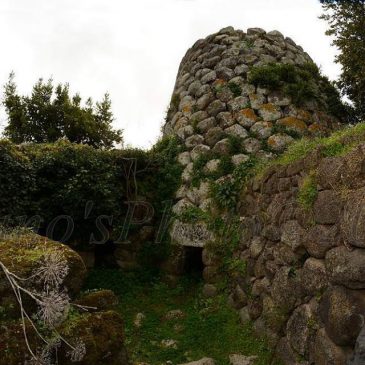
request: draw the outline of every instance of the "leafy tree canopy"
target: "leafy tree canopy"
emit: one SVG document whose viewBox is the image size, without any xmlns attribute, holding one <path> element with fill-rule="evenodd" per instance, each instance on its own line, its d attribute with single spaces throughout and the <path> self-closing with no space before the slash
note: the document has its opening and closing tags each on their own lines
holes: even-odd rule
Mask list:
<svg viewBox="0 0 365 365">
<path fill-rule="evenodd" d="M 342 65 L 342 71 L 339 82 L 339 85 L 343 93 L 348 96 L 355 106 L 358 116 L 363 119 L 365 118 L 365 0 L 320 0 L 324 10 L 324 14 L 320 17 L 329 23 L 329 28 L 325 34 L 334 37 L 333 44 L 341 51 L 335 60 Z"/>
<path fill-rule="evenodd" d="M 54 142 L 60 139 L 67 139 L 71 142 L 90 145 L 96 148 L 110 149 L 116 143 L 122 143 L 122 130 L 113 130 L 112 123 L 114 119 L 111 109 L 111 103 L 109 95 L 105 94 L 103 100 L 94 105 L 91 99 L 87 99 L 85 105 L 81 105 L 81 97 L 77 94 L 70 97 L 68 84 L 54 86 L 52 78 L 45 82 L 42 78 L 34 85 L 31 96 L 22 96 L 18 94 L 14 78 L 14 73 L 11 73 L 8 81 L 4 88 L 4 104 L 8 117 L 8 124 L 5 129 L 5 136 L 15 143 L 22 143 L 26 142 L 43 143 Z"/>
</svg>

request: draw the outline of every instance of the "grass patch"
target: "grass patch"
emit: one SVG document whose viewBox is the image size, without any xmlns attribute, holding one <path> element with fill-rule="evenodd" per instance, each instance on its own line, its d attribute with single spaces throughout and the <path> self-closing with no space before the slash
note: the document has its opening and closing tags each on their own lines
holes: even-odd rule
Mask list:
<svg viewBox="0 0 365 365">
<path fill-rule="evenodd" d="M 286 152 L 273 162 L 282 165 L 286 165 L 299 160 L 303 158 L 317 147 L 321 147 L 321 153 L 324 157 L 344 155 L 365 140 L 365 123 L 360 123 L 356 125 L 348 127 L 339 131 L 333 133 L 328 137 L 320 137 L 313 139 L 304 138 L 301 140 L 296 142 L 289 146 Z"/>
<path fill-rule="evenodd" d="M 160 282 L 157 277 L 149 277 L 147 272 L 126 274 L 119 271 L 109 270 L 91 271 L 86 285 L 87 289 L 102 288 L 114 290 L 120 298 L 120 311 L 125 321 L 126 331 L 126 344 L 133 362 L 146 362 L 152 365 L 158 365 L 171 361 L 173 365 L 200 359 L 206 356 L 214 358 L 218 365 L 229 365 L 228 356 L 233 353 L 240 353 L 246 355 L 258 355 L 257 365 L 266 365 L 270 363 L 272 354 L 264 341 L 256 338 L 253 334 L 251 325 L 242 326 L 239 322 L 238 313 L 227 306 L 226 299 L 223 295 L 214 299 L 203 299 L 200 294 L 202 283 L 194 277 L 185 277 L 176 288 L 172 289 Z M 167 312 L 174 309 L 181 309 L 185 314 L 185 318 L 170 321 L 162 320 Z M 160 346 L 161 340 L 172 339 L 178 342 L 178 349 L 165 349 Z M 141 328 L 136 328 L 133 324 L 135 316 L 140 312 L 146 316 Z"/>
<path fill-rule="evenodd" d="M 315 174 L 316 173 L 312 172 L 310 174 L 305 177 L 301 186 L 299 190 L 298 197 L 298 203 L 306 210 L 310 210 L 313 206 L 318 194 L 316 179 Z"/>
<path fill-rule="evenodd" d="M 268 168 L 277 165 L 281 165 L 283 166 L 291 164 L 304 158 L 311 152 L 318 148 L 319 148 L 320 152 L 323 157 L 330 157 L 343 156 L 358 146 L 360 143 L 365 142 L 365 123 L 359 123 L 354 126 L 349 126 L 333 133 L 328 137 L 319 137 L 312 139 L 304 138 L 291 144 L 284 153 L 274 160 L 257 164 L 254 170 L 254 174 L 257 179 L 260 179 Z"/>
<path fill-rule="evenodd" d="M 182 213 L 178 216 L 178 219 L 186 223 L 193 223 L 199 221 L 206 221 L 209 217 L 208 213 L 205 212 L 201 209 L 195 206 L 189 206 L 184 209 Z"/>
</svg>

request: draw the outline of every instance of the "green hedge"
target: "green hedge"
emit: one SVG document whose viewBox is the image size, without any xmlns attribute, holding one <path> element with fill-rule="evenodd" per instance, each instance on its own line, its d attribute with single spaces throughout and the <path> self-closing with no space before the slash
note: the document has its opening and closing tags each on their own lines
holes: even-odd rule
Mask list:
<svg viewBox="0 0 365 365">
<path fill-rule="evenodd" d="M 98 233 L 94 220 L 101 215 L 114 215 L 114 225 L 122 226 L 127 210 L 126 200 L 134 199 L 137 192 L 137 199 L 141 198 L 151 203 L 155 209 L 155 219 L 160 219 L 164 206 L 163 201 L 171 199 L 180 182 L 181 166 L 176 163 L 176 156 L 180 149 L 179 141 L 171 138 L 160 141 L 151 151 L 134 149 L 106 151 L 63 141 L 52 144 L 42 144 L 14 145 L 5 140 L 0 140 L 0 218 L 16 225 L 26 217 L 38 215 L 43 219 L 41 231 L 45 232 L 46 228 L 55 217 L 63 215 L 71 216 L 75 224 L 75 229 L 70 241 L 87 244 L 91 233 Z M 127 179 L 131 164 L 130 159 L 137 160 L 137 191 L 134 186 L 133 174 Z M 66 220 L 57 224 L 56 239 L 61 238 L 66 228 Z M 94 202 L 89 212 L 85 212 L 86 203 L 90 201 Z"/>
</svg>

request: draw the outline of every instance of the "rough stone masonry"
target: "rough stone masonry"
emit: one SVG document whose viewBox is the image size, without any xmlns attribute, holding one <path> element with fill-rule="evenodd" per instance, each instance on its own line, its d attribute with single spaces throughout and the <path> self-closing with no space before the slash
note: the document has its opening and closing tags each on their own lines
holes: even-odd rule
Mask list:
<svg viewBox="0 0 365 365">
<path fill-rule="evenodd" d="M 191 187 L 191 180 L 194 161 L 204 154 L 212 152 L 219 156 L 230 156 L 229 135 L 242 140 L 243 151 L 231 156 L 233 164 L 238 165 L 248 159 L 251 154 L 260 158 L 271 159 L 284 150 L 287 145 L 293 141 L 290 131 L 300 136 L 322 134 L 337 127 L 336 120 L 325 113 L 324 108 L 312 99 L 299 108 L 283 93 L 254 86 L 247 81 L 251 68 L 274 63 L 301 65 L 313 62 L 309 55 L 290 38 L 286 38 L 278 31 L 266 32 L 259 28 L 248 29 L 246 33 L 228 26 L 217 33 L 197 41 L 192 48 L 188 50 L 181 63 L 178 73 L 169 111 L 164 129 L 164 135 L 176 135 L 184 140 L 186 151 L 179 155 L 178 160 L 185 168 L 182 177 L 183 184 L 176 194 L 177 202 L 173 208 L 174 214 L 179 214 L 188 207 L 195 206 L 206 211 L 210 209 L 212 202 L 209 196 L 209 184 L 203 181 L 199 187 Z M 203 247 L 210 235 L 204 224 L 194 225 L 186 224 L 176 220 L 172 229 L 172 237 L 179 245 Z M 211 173 L 218 168 L 219 159 L 215 158 L 206 163 L 203 169 Z M 271 153 L 263 149 L 264 145 L 269 146 Z"/>
<path fill-rule="evenodd" d="M 363 218 L 365 148 L 361 146 L 354 152 L 346 157 L 322 159 L 317 151 L 298 162 L 281 168 L 276 167 L 266 173 L 262 180 L 251 182 L 240 198 L 239 213 L 245 231 L 235 257 L 247 263 L 247 275 L 232 277 L 230 302 L 240 313 L 242 321 L 252 320 L 258 334 L 267 338 L 285 364 L 344 365 L 352 355 L 354 365 L 363 362 L 361 334 L 357 344 L 357 354 L 353 354 L 355 343 L 362 327 L 365 308 L 365 262 Z M 185 168 L 173 210 L 178 215 L 191 206 L 208 212 L 213 209 L 208 182 L 203 180 L 199 186 L 191 186 L 193 163 L 201 156 L 212 151 L 218 156 L 229 156 L 234 166 L 246 161 L 251 156 L 270 160 L 284 150 L 293 140 L 290 132 L 295 131 L 300 137 L 327 133 L 337 128 L 338 124 L 317 101 L 309 101 L 299 108 L 283 93 L 254 86 L 248 82 L 251 68 L 274 63 L 301 65 L 313 61 L 303 49 L 277 31 L 267 32 L 259 28 L 249 29 L 245 32 L 228 27 L 195 43 L 187 52 L 180 66 L 164 131 L 164 135 L 177 135 L 184 141 L 186 149 L 177 159 Z M 212 235 L 202 222 L 193 224 L 175 220 L 171 230 L 171 238 L 179 247 L 190 246 L 203 247 L 205 292 L 213 296 L 215 292 L 217 258 L 204 248 Z M 310 174 L 314 174 L 317 180 L 318 195 L 311 210 L 306 212 L 298 205 L 298 192 L 303 180 Z M 185 251 L 180 250 L 166 267 L 170 275 L 180 274 Z M 242 140 L 243 150 L 240 154 L 232 154 L 229 147 L 229 135 Z M 207 162 L 203 169 L 210 171 L 216 170 L 220 160 L 216 158 Z M 270 152 L 262 147 L 270 146 Z"/>
</svg>

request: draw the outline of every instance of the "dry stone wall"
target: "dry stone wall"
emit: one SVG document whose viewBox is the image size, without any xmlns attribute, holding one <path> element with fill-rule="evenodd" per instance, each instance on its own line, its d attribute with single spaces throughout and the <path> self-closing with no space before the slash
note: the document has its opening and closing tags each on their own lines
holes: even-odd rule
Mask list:
<svg viewBox="0 0 365 365">
<path fill-rule="evenodd" d="M 252 320 L 257 333 L 266 336 L 271 344 L 277 348 L 277 353 L 285 365 L 302 364 L 313 364 L 318 365 L 333 364 L 344 365 L 353 355 L 353 361 L 347 364 L 360 364 L 364 362 L 363 343 L 363 332 L 358 336 L 364 324 L 365 298 L 365 144 L 361 144 L 346 156 L 323 158 L 320 148 L 313 151 L 307 157 L 286 166 L 275 165 L 266 172 L 262 178 L 253 180 L 242 194 L 239 207 L 243 231 L 240 247 L 234 255 L 247 264 L 247 274 L 232 279 L 232 303 L 239 311 L 243 321 Z M 302 197 L 311 180 L 312 197 L 308 205 Z M 352 354 L 358 335 L 357 354 Z"/>
<path fill-rule="evenodd" d="M 209 194 L 209 183 L 204 181 L 198 186 L 192 186 L 193 163 L 203 155 L 214 155 L 201 169 L 211 174 L 219 168 L 220 156 L 230 156 L 232 163 L 236 166 L 248 160 L 250 156 L 267 159 L 271 159 L 284 150 L 287 145 L 293 141 L 293 132 L 298 136 L 325 133 L 335 127 L 336 121 L 325 113 L 322 106 L 314 100 L 307 101 L 300 107 L 296 106 L 289 97 L 278 91 L 271 91 L 249 83 L 249 75 L 253 68 L 267 64 L 283 64 L 302 65 L 313 62 L 309 55 L 290 38 L 286 38 L 278 31 L 266 32 L 259 28 L 249 29 L 245 32 L 228 27 L 204 39 L 198 41 L 188 51 L 182 61 L 179 70 L 166 123 L 163 129 L 165 135 L 176 135 L 182 139 L 187 150 L 179 155 L 179 162 L 186 167 L 182 175 L 182 186 L 176 194 L 177 202 L 173 209 L 174 213 L 179 214 L 189 207 L 198 207 L 203 210 L 209 210 L 212 204 Z M 203 247 L 205 242 L 200 238 L 210 236 L 203 224 L 197 228 L 177 222 L 172 229 L 172 238 L 181 245 Z M 240 150 L 232 147 L 233 141 L 241 140 Z"/>
<path fill-rule="evenodd" d="M 362 352 L 364 335 L 359 334 L 364 324 L 365 302 L 365 215 L 363 205 L 365 198 L 365 145 L 361 145 L 346 156 L 324 158 L 320 148 L 313 151 L 307 156 L 286 166 L 275 164 L 261 177 L 250 182 L 240 197 L 238 209 L 242 232 L 239 247 L 232 256 L 236 264 L 241 262 L 246 272 L 235 273 L 230 279 L 230 304 L 239 311 L 242 321 L 252 321 L 259 336 L 265 336 L 285 365 L 298 365 L 357 364 L 364 360 Z M 223 157 L 237 167 L 253 158 L 271 160 L 282 152 L 293 140 L 293 131 L 299 137 L 327 133 L 339 127 L 337 121 L 326 113 L 326 108 L 315 100 L 306 101 L 300 108 L 284 93 L 250 85 L 250 74 L 255 67 L 275 63 L 301 66 L 312 61 L 303 49 L 277 31 L 267 33 L 259 28 L 249 29 L 245 32 L 228 27 L 196 43 L 186 54 L 181 64 L 164 130 L 164 135 L 176 135 L 182 139 L 186 149 L 178 157 L 179 162 L 185 167 L 173 210 L 178 217 L 189 208 L 197 208 L 209 214 L 224 216 L 227 212 L 219 212 L 211 197 L 211 180 L 202 178 L 197 185 L 193 183 L 195 164 L 203 156 L 209 157 L 201 168 L 203 172 L 215 173 Z M 204 288 L 204 296 L 214 296 L 221 280 L 219 266 L 222 258 L 210 250 L 207 243 L 214 239 L 203 221 L 187 222 L 177 218 L 172 225 L 171 236 L 177 247 L 189 246 L 202 248 Z M 185 264 L 184 249 L 177 249 L 164 267 L 171 279 L 182 272 Z M 241 142 L 239 150 L 232 148 L 232 138 Z M 216 177 L 215 183 L 222 181 L 230 176 Z"/>
</svg>

